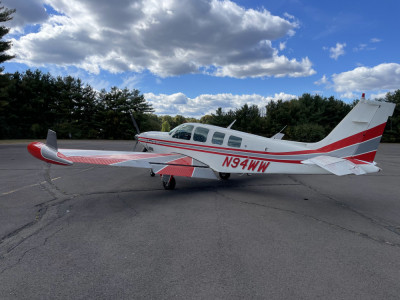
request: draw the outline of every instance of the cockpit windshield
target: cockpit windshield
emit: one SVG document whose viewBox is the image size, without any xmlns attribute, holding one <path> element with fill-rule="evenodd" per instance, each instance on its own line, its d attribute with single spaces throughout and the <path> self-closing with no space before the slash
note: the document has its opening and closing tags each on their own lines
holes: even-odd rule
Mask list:
<svg viewBox="0 0 400 300">
<path fill-rule="evenodd" d="M 172 135 L 173 138 L 176 138 L 186 140 L 190 140 L 194 126 L 189 124 L 182 124 L 180 125 L 169 132 L 169 135 Z"/>
</svg>

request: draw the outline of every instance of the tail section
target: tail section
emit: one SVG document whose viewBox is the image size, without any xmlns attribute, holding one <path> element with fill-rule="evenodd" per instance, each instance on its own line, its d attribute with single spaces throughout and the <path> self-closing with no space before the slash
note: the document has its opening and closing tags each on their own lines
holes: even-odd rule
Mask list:
<svg viewBox="0 0 400 300">
<path fill-rule="evenodd" d="M 363 94 L 362 98 L 359 102 L 339 124 L 334 129 L 328 136 L 319 142 L 307 145 L 311 148 L 322 150 L 325 152 L 340 150 L 341 156 L 369 162 L 373 162 L 374 158 L 386 124 L 388 117 L 392 116 L 395 107 L 394 103 L 374 101 L 366 101 Z"/>
</svg>

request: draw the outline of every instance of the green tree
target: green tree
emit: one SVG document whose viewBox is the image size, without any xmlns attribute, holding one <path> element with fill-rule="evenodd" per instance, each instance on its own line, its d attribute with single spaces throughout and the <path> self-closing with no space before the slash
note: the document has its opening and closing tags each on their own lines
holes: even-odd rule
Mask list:
<svg viewBox="0 0 400 300">
<path fill-rule="evenodd" d="M 385 97 L 385 100 L 392 103 L 395 103 L 396 105 L 393 115 L 388 120 L 383 136 L 382 141 L 387 142 L 400 142 L 400 89 L 397 90 L 393 92 L 388 92 Z"/>
<path fill-rule="evenodd" d="M 160 122 L 161 120 L 161 124 L 165 122 L 167 122 L 170 126 L 171 129 L 175 128 L 177 125 L 173 117 L 172 117 L 168 115 L 164 115 L 163 117 L 162 115 Z"/>
<path fill-rule="evenodd" d="M 100 137 L 107 138 L 130 139 L 136 134 L 134 127 L 129 116 L 129 111 L 132 111 L 136 121 L 141 131 L 154 130 L 160 130 L 160 125 L 157 118 L 152 117 L 150 113 L 154 111 L 151 105 L 147 103 L 144 97 L 138 90 L 120 89 L 113 86 L 109 92 L 103 89 L 98 96 L 98 121 L 101 125 L 100 132 Z"/>
<path fill-rule="evenodd" d="M 181 115 L 176 115 L 174 118 L 174 122 L 177 127 L 179 125 L 187 122 L 186 118 Z"/>
<path fill-rule="evenodd" d="M 5 52 L 10 49 L 12 45 L 10 41 L 4 41 L 3 38 L 9 32 L 10 28 L 8 28 L 3 25 L 1 26 L 0 27 L 0 63 L 2 63 L 15 57 L 15 56 L 7 54 Z M 4 6 L 0 6 L 0 23 L 3 23 L 12 19 L 12 15 L 17 10 L 13 9 L 9 9 L 4 7 Z M 4 67 L 0 67 L 0 72 L 4 71 Z M 0 5 L 1 5 L 1 1 L 0 0 Z"/>
<path fill-rule="evenodd" d="M 170 125 L 168 122 L 169 121 L 165 121 L 162 123 L 162 127 L 161 131 L 165 132 L 169 132 L 171 130 Z"/>
</svg>

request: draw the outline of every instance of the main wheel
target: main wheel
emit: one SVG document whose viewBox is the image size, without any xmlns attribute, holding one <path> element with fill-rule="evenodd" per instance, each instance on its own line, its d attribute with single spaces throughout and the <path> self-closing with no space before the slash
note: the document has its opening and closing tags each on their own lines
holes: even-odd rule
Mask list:
<svg viewBox="0 0 400 300">
<path fill-rule="evenodd" d="M 219 177 L 223 180 L 226 180 L 230 178 L 230 173 L 219 173 Z"/>
<path fill-rule="evenodd" d="M 150 172 L 150 176 L 153 177 L 155 176 L 155 174 L 153 170 L 151 168 Z"/>
<path fill-rule="evenodd" d="M 173 190 L 175 188 L 176 184 L 175 178 L 172 175 L 168 182 L 163 181 L 162 180 L 164 189 L 169 190 Z"/>
</svg>

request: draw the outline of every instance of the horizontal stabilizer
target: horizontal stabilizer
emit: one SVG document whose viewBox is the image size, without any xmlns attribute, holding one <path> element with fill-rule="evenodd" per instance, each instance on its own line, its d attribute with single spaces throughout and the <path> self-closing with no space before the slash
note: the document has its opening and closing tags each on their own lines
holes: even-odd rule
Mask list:
<svg viewBox="0 0 400 300">
<path fill-rule="evenodd" d="M 317 165 L 322 168 L 334 174 L 339 176 L 351 174 L 361 175 L 367 173 L 363 168 L 356 164 L 346 159 L 328 156 L 318 156 L 313 158 L 302 161 L 301 163 L 311 165 Z M 376 168 L 379 170 L 379 168 L 375 167 Z"/>
</svg>

